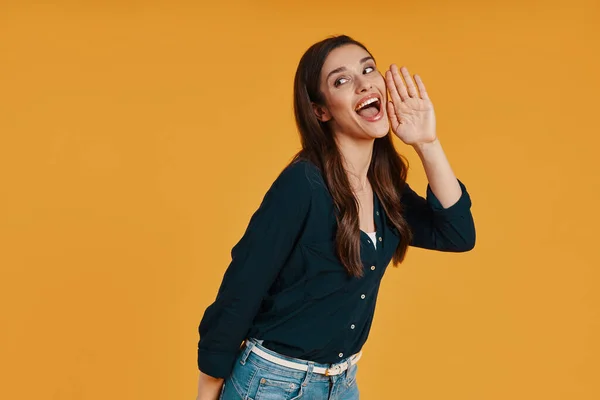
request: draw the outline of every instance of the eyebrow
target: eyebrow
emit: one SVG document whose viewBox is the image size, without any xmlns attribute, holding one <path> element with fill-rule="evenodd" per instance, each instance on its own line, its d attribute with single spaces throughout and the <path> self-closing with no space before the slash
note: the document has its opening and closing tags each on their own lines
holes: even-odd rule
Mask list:
<svg viewBox="0 0 600 400">
<path fill-rule="evenodd" d="M 333 70 L 327 75 L 326 80 L 327 81 L 329 80 L 330 76 L 336 73 L 341 72 L 347 70 L 347 68 L 343 66 L 341 67 L 339 67 Z M 362 58 L 360 61 L 361 64 L 364 63 L 369 60 L 373 60 L 374 61 L 373 57 L 369 56 Z"/>
</svg>

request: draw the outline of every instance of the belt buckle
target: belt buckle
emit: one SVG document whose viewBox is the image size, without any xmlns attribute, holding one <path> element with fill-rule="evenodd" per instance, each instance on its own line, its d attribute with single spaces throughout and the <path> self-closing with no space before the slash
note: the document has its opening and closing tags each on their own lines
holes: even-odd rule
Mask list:
<svg viewBox="0 0 600 400">
<path fill-rule="evenodd" d="M 339 364 L 331 368 L 326 369 L 325 374 L 325 376 L 337 375 L 338 374 L 341 372 L 342 366 L 343 365 Z"/>
</svg>

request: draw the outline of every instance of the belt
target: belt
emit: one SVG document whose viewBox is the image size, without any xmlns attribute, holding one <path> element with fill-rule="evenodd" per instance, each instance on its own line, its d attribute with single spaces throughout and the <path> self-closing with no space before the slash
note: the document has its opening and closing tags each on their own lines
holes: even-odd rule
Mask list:
<svg viewBox="0 0 600 400">
<path fill-rule="evenodd" d="M 338 364 L 331 368 L 315 367 L 313 368 L 313 372 L 327 376 L 331 376 L 338 375 L 347 370 L 350 365 L 356 364 L 362 355 L 362 350 L 349 358 L 348 360 Z M 254 346 L 250 350 L 259 356 L 274 363 L 297 370 L 306 371 L 308 370 L 308 365 L 298 363 L 282 359 L 272 355 Z"/>
</svg>

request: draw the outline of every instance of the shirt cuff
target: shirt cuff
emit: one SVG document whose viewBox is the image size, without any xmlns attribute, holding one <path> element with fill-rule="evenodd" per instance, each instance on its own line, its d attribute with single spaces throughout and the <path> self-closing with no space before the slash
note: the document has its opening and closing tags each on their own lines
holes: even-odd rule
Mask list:
<svg viewBox="0 0 600 400">
<path fill-rule="evenodd" d="M 221 378 L 226 379 L 231 373 L 238 355 L 238 353 L 220 352 L 216 352 L 198 349 L 198 355 L 197 362 L 199 370 L 206 374 L 215 378 Z"/>
</svg>

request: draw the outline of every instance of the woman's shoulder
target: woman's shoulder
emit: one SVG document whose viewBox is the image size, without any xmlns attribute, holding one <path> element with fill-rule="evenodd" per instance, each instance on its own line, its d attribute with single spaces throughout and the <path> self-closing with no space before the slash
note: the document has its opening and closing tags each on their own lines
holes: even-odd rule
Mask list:
<svg viewBox="0 0 600 400">
<path fill-rule="evenodd" d="M 322 185 L 323 179 L 320 169 L 310 160 L 303 158 L 296 158 L 285 166 L 275 181 L 276 185 L 281 186 L 294 187 L 301 190 L 309 189 L 311 190 L 318 186 Z"/>
</svg>

